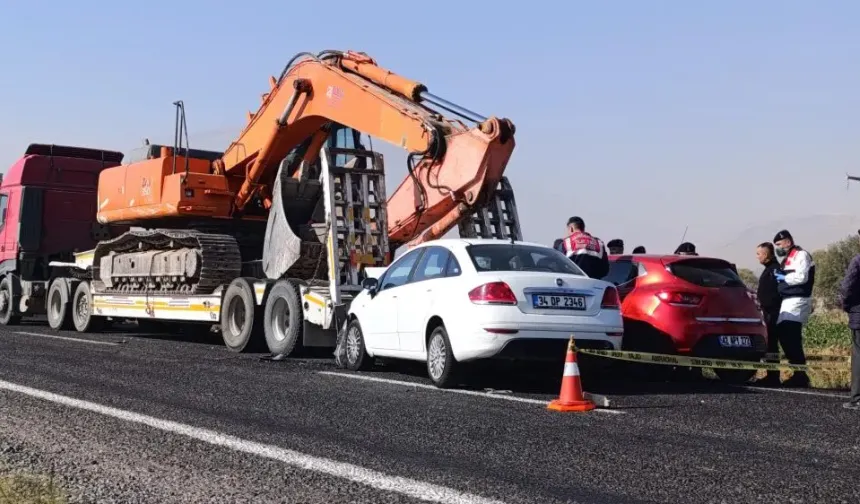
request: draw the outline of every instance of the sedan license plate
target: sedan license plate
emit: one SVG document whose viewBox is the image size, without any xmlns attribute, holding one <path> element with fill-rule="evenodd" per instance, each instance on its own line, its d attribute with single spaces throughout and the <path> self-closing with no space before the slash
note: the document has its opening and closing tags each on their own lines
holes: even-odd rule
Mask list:
<svg viewBox="0 0 860 504">
<path fill-rule="evenodd" d="M 719 336 L 720 345 L 724 347 L 737 348 L 750 348 L 752 345 L 750 336 Z"/>
<path fill-rule="evenodd" d="M 557 309 L 582 310 L 586 310 L 586 301 L 584 296 L 569 295 L 535 294 L 533 297 L 533 304 L 534 308 L 543 309 Z"/>
</svg>

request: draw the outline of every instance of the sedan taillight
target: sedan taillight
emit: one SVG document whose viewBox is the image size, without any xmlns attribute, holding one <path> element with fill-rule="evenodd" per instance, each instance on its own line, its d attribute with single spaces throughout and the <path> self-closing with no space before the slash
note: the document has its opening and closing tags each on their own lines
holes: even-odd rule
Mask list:
<svg viewBox="0 0 860 504">
<path fill-rule="evenodd" d="M 601 303 L 601 309 L 620 309 L 620 303 L 618 293 L 616 288 L 612 287 L 607 287 L 604 291 L 603 297 Z"/>
<path fill-rule="evenodd" d="M 504 282 L 492 282 L 477 287 L 471 290 L 468 295 L 472 303 L 479 304 L 489 304 L 512 305 L 517 304 L 517 299 L 515 295 L 508 284 Z"/>
</svg>

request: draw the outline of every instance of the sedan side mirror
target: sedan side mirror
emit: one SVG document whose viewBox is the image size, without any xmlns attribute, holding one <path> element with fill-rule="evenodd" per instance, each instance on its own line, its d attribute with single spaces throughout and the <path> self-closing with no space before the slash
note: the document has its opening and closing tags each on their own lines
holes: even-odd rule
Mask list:
<svg viewBox="0 0 860 504">
<path fill-rule="evenodd" d="M 362 287 L 367 290 L 371 293 L 374 293 L 378 286 L 378 279 L 374 278 L 365 278 L 362 282 Z"/>
</svg>

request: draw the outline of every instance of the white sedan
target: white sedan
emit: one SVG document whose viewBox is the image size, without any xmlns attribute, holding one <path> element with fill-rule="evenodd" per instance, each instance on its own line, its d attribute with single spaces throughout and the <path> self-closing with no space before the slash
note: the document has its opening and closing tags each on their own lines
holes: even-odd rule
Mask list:
<svg viewBox="0 0 860 504">
<path fill-rule="evenodd" d="M 572 333 L 580 347 L 620 349 L 623 333 L 618 294 L 613 284 L 588 277 L 571 261 L 558 251 L 545 245 L 490 239 L 440 239 L 417 246 L 397 259 L 374 278 L 364 279 L 364 290 L 351 302 L 346 338 L 346 367 L 355 370 L 368 368 L 375 357 L 426 360 L 429 377 L 439 388 L 452 385 L 460 363 L 487 358 L 527 359 L 551 352 L 550 356 L 563 360 L 567 341 Z"/>
</svg>

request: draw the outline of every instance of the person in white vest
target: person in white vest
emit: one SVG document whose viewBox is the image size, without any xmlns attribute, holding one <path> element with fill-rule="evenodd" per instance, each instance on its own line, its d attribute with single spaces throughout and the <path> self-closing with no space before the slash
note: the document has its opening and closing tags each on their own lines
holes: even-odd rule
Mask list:
<svg viewBox="0 0 860 504">
<path fill-rule="evenodd" d="M 802 340 L 803 327 L 808 321 L 812 311 L 812 295 L 815 278 L 815 264 L 810 253 L 795 244 L 793 237 L 787 230 L 781 230 L 775 236 L 773 240 L 777 257 L 784 258 L 780 268 L 774 272 L 779 293 L 782 299 L 776 327 L 785 354 L 791 364 L 806 364 L 806 360 Z M 782 385 L 805 388 L 809 386 L 809 378 L 805 372 L 796 372 Z"/>
</svg>

